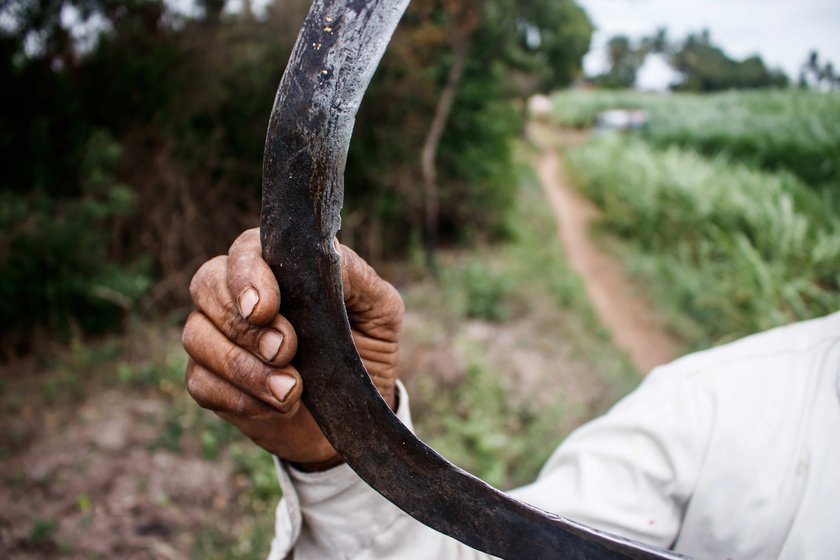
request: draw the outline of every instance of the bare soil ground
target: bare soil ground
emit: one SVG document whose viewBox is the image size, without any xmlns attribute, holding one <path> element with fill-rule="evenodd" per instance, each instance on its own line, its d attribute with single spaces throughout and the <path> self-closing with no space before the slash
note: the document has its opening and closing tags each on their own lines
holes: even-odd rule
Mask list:
<svg viewBox="0 0 840 560">
<path fill-rule="evenodd" d="M 182 390 L 176 380 L 160 374 L 138 386 L 117 380 L 118 363 L 78 360 L 64 351 L 54 356 L 62 363 L 45 366 L 32 359 L 0 369 L 3 388 L 0 398 L 0 453 L 0 559 L 80 558 L 183 559 L 197 556 L 204 541 L 234 546 L 233 535 L 251 530 L 257 513 L 250 506 L 251 481 L 241 478 L 228 453 L 209 459 L 199 437 L 204 432 L 197 430 L 185 438 L 191 427 L 214 421 L 203 410 L 183 408 Z M 177 352 L 178 330 L 158 327 L 145 341 L 165 344 L 149 351 Z"/>
<path fill-rule="evenodd" d="M 18 455 L 4 462 L 0 470 L 4 483 L 0 490 L 2 546 L 10 558 L 44 558 L 61 553 L 67 558 L 113 557 L 186 559 L 184 537 L 201 525 L 221 520 L 223 512 L 234 496 L 234 488 L 226 484 L 230 476 L 229 466 L 161 450 L 150 449 L 150 445 L 157 437 L 156 429 L 164 413 L 162 400 L 152 398 L 136 398 L 117 390 L 106 390 L 82 405 L 75 416 L 58 424 L 52 415 L 32 415 L 31 421 L 44 424 L 33 428 L 36 439 Z"/>
<path fill-rule="evenodd" d="M 147 445 L 155 439 L 154 425 L 162 413 L 162 401 L 150 399 L 137 400 L 119 392 L 107 391 L 84 403 L 72 417 L 68 411 L 44 412 L 27 407 L 16 414 L 3 414 L 4 438 L 18 441 L 0 468 L 0 550 L 9 559 L 65 557 L 69 558 L 110 557 L 155 558 L 186 558 L 169 542 L 198 518 L 205 517 L 205 509 L 217 499 L 228 500 L 220 479 L 225 477 L 224 470 L 210 468 L 198 461 L 161 451 L 151 451 Z M 175 499 L 178 508 L 160 507 L 161 503 Z"/>
<path fill-rule="evenodd" d="M 610 332 L 617 347 L 627 352 L 638 369 L 646 373 L 654 367 L 672 361 L 684 348 L 683 343 L 665 328 L 663 318 L 640 293 L 639 289 L 626 275 L 621 264 L 599 247 L 590 237 L 591 226 L 600 218 L 598 209 L 574 190 L 569 183 L 556 147 L 571 147 L 585 140 L 584 133 L 554 130 L 535 121 L 529 130 L 529 137 L 542 150 L 535 167 L 557 220 L 558 234 L 572 269 L 581 276 L 591 303 L 604 327 Z"/>
</svg>

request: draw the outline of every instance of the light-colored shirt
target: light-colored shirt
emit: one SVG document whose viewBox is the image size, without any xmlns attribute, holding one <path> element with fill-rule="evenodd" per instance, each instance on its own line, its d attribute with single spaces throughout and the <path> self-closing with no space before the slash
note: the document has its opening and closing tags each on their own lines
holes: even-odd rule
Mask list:
<svg viewBox="0 0 840 560">
<path fill-rule="evenodd" d="M 725 559 L 840 559 L 840 312 L 827 317 L 780 328 L 713 349 L 693 354 L 654 370 L 635 391 L 615 405 L 609 412 L 574 431 L 553 454 L 535 482 L 510 494 L 535 506 L 605 530 L 700 558 Z M 294 548 L 294 559 L 467 559 L 488 557 L 418 523 L 377 494 L 344 465 L 319 473 L 303 473 L 277 462 L 284 497 L 277 509 L 276 534 L 269 559 L 281 560 Z M 399 418 L 411 427 L 406 391 L 401 387 Z"/>
</svg>

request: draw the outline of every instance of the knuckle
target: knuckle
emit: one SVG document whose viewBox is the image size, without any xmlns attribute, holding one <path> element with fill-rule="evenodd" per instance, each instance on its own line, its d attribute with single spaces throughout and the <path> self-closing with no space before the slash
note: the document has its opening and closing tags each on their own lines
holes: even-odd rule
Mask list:
<svg viewBox="0 0 840 560">
<path fill-rule="evenodd" d="M 394 319 L 399 324 L 401 324 L 405 313 L 405 305 L 403 300 L 397 289 L 389 283 L 386 283 L 388 287 L 385 300 L 386 300 L 385 306 L 388 315 Z"/>
<path fill-rule="evenodd" d="M 223 316 L 220 327 L 222 331 L 229 339 L 242 345 L 254 345 L 256 334 L 256 329 L 241 316 L 240 311 L 237 304 L 234 300 L 230 300 L 223 305 Z"/>
<path fill-rule="evenodd" d="M 220 274 L 225 269 L 227 256 L 219 255 L 209 260 L 202 265 L 192 277 L 189 287 L 189 292 L 194 303 L 196 302 L 199 295 L 210 283 L 212 279 Z"/>
<path fill-rule="evenodd" d="M 233 347 L 226 352 L 222 361 L 222 366 L 227 377 L 232 382 L 236 384 L 240 384 L 248 380 L 251 376 L 252 366 L 245 353 L 240 347 Z"/>
<path fill-rule="evenodd" d="M 242 233 L 242 237 L 247 241 L 260 241 L 260 231 L 259 227 L 255 227 L 246 230 Z"/>
<path fill-rule="evenodd" d="M 209 401 L 205 385 L 201 378 L 194 374 L 192 368 L 188 368 L 186 379 L 186 389 L 191 398 L 202 408 L 209 408 Z"/>
<path fill-rule="evenodd" d="M 196 332 L 198 329 L 196 324 L 200 319 L 200 312 L 194 311 L 188 315 L 182 334 L 181 339 L 182 345 L 189 355 L 191 353 L 191 349 L 195 347 L 195 340 L 197 336 Z"/>
<path fill-rule="evenodd" d="M 260 241 L 260 232 L 259 228 L 252 228 L 242 232 L 234 241 L 229 249 L 229 253 L 234 253 L 242 249 Z"/>
<path fill-rule="evenodd" d="M 235 415 L 240 417 L 251 416 L 253 412 L 250 405 L 250 400 L 244 392 L 238 392 L 234 400 L 232 413 Z"/>
</svg>

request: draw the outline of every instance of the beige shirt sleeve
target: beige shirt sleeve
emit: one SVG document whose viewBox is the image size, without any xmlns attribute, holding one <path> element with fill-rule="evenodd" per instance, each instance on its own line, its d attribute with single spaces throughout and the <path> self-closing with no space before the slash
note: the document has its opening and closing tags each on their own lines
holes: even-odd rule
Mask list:
<svg viewBox="0 0 840 560">
<path fill-rule="evenodd" d="M 704 352 L 693 354 L 652 372 L 637 389 L 604 415 L 578 429 L 556 450 L 534 483 L 512 492 L 519 500 L 598 528 L 702 558 L 801 559 L 840 558 L 840 536 L 836 521 L 840 516 L 840 364 L 840 312 L 828 317 L 773 330 Z M 358 560 L 478 559 L 486 557 L 414 521 L 378 495 L 344 465 L 323 473 L 304 474 L 278 463 L 278 471 L 285 496 L 277 510 L 277 531 L 270 559 L 281 560 L 294 548 L 294 560 L 342 558 Z M 407 394 L 400 384 L 399 418 L 411 428 Z"/>
<path fill-rule="evenodd" d="M 366 484 L 346 464 L 318 473 L 305 473 L 291 467 L 282 461 L 275 460 L 283 497 L 277 508 L 275 535 L 268 560 L 284 560 L 294 548 L 294 560 L 319 559 L 352 559 L 357 560 L 391 558 L 405 560 L 436 558 L 490 558 L 422 525 L 383 498 Z M 413 432 L 409 409 L 409 398 L 404 386 L 398 380 L 399 405 L 396 415 Z"/>
<path fill-rule="evenodd" d="M 672 545 L 704 451 L 705 437 L 711 422 L 711 411 L 693 387 L 684 378 L 654 373 L 633 393 L 604 416 L 577 430 L 557 449 L 534 483 L 511 493 L 519 499 L 546 510 L 580 521 L 601 529 L 666 547 Z M 278 507 L 276 534 L 270 560 L 281 560 L 294 547 L 296 560 L 313 558 L 392 559 L 409 560 L 434 557 L 452 559 L 490 558 L 418 523 L 376 493 L 345 465 L 320 473 L 303 473 L 278 462 L 278 471 L 285 498 Z M 400 406 L 397 415 L 411 429 L 407 392 L 400 384 Z M 691 433 L 684 433 L 686 424 L 691 426 Z"/>
</svg>

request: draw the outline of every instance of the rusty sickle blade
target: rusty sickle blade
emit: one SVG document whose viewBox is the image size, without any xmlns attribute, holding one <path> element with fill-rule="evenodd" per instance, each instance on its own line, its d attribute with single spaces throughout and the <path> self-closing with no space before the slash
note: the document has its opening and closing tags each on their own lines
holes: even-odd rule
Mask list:
<svg viewBox="0 0 840 560">
<path fill-rule="evenodd" d="M 298 332 L 299 347 L 295 363 L 305 380 L 303 399 L 327 438 L 363 480 L 400 508 L 419 521 L 474 548 L 502 558 L 679 558 L 674 554 L 601 532 L 518 502 L 458 468 L 420 441 L 394 416 L 373 385 L 354 347 L 343 301 L 339 260 L 331 242 L 340 226 L 345 161 L 357 109 L 371 77 L 409 0 L 315 0 L 305 21 L 278 90 L 269 125 L 264 156 L 261 231 L 264 255 L 280 282 L 284 312 Z"/>
</svg>

